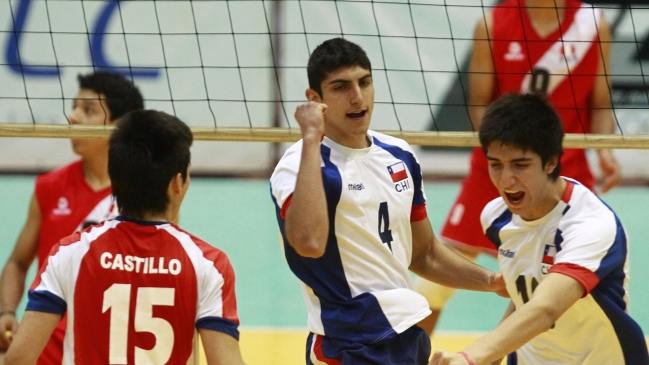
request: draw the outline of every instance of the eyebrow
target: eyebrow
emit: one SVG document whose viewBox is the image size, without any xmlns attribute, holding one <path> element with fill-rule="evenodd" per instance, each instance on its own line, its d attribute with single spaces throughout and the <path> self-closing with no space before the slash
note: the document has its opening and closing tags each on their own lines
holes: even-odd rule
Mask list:
<svg viewBox="0 0 649 365">
<path fill-rule="evenodd" d="M 510 162 L 516 163 L 517 162 L 528 162 L 532 160 L 532 158 L 526 157 L 521 157 L 523 158 L 519 158 L 509 161 Z M 501 160 L 498 159 L 487 155 L 487 160 L 500 162 Z"/>
<path fill-rule="evenodd" d="M 347 84 L 351 83 L 352 81 L 348 79 L 335 79 L 331 81 L 327 84 L 334 84 L 338 83 Z M 368 73 L 357 80 L 361 81 L 372 77 L 372 73 Z"/>
</svg>

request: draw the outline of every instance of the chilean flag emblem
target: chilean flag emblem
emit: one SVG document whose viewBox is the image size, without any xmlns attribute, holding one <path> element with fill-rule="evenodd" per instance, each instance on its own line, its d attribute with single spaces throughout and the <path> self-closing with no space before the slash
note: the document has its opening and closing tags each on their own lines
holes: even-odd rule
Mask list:
<svg viewBox="0 0 649 365">
<path fill-rule="evenodd" d="M 553 265 L 554 263 L 554 258 L 556 254 L 556 247 L 553 245 L 545 245 L 544 253 L 543 256 L 542 263 L 545 264 Z"/>
<path fill-rule="evenodd" d="M 393 182 L 395 183 L 405 179 L 408 177 L 406 172 L 404 163 L 403 162 L 399 162 L 394 164 L 387 167 L 388 171 L 389 172 Z"/>
</svg>

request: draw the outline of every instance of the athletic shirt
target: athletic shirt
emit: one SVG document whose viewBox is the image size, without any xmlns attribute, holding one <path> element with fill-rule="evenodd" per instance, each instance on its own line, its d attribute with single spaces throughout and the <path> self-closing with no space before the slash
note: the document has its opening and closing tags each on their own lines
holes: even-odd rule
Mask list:
<svg viewBox="0 0 649 365">
<path fill-rule="evenodd" d="M 496 78 L 493 100 L 507 93 L 525 93 L 537 90 L 546 90 L 548 99 L 560 116 L 565 132 L 581 134 L 591 133 L 590 98 L 601 57 L 598 45 L 598 34 L 597 25 L 602 15 L 601 10 L 575 0 L 566 0 L 564 19 L 559 28 L 552 33 L 544 37 L 538 35 L 532 25 L 523 0 L 507 0 L 494 8 L 492 12 L 492 48 Z M 562 160 L 562 173 L 581 182 L 592 190 L 596 183 L 588 165 L 584 149 L 564 149 Z M 480 171 L 485 176 L 489 175 L 484 153 L 480 150 L 474 150 L 472 157 L 472 167 Z"/>
<path fill-rule="evenodd" d="M 98 223 L 106 219 L 114 218 L 116 211 L 110 187 L 95 192 L 86 182 L 83 172 L 83 162 L 79 160 L 37 177 L 36 181 L 35 194 L 42 216 L 38 241 L 38 262 L 39 266 L 45 261 L 53 245 L 63 238 L 90 225 Z"/>
<path fill-rule="evenodd" d="M 321 165 L 329 219 L 329 234 L 324 255 L 318 258 L 301 257 L 288 243 L 284 228 L 285 213 L 295 187 L 303 146 L 301 140 L 288 149 L 276 167 L 271 177 L 271 193 L 277 209 L 277 217 L 284 243 L 284 253 L 290 268 L 300 281 L 308 313 L 308 327 L 312 333 L 356 342 L 369 343 L 393 337 L 425 318 L 430 312 L 425 298 L 412 290 L 413 284 L 408 268 L 411 262 L 412 248 L 411 222 L 427 218 L 420 166 L 411 148 L 405 141 L 368 130 L 371 146 L 363 149 L 353 149 L 342 146 L 325 137 L 321 144 Z"/>
<path fill-rule="evenodd" d="M 574 180 L 567 179 L 567 185 L 561 200 L 554 209 L 545 216 L 535 221 L 526 221 L 511 212 L 502 197 L 495 199 L 486 206 L 481 216 L 481 221 L 485 233 L 498 249 L 498 261 L 512 301 L 517 309 L 534 297 L 534 290 L 549 273 L 560 273 L 571 277 L 580 282 L 585 290 L 585 295 L 566 311 L 549 330 L 538 335 L 511 355 L 510 363 L 525 364 L 649 364 L 649 359 L 645 340 L 641 328 L 627 313 L 628 249 L 626 233 L 619 220 L 612 210 L 588 189 Z"/>
<path fill-rule="evenodd" d="M 193 344 L 197 327 L 220 331 L 238 339 L 238 320 L 234 287 L 234 273 L 226 254 L 172 224 L 164 222 L 145 222 L 119 217 L 64 238 L 56 245 L 46 263 L 41 267 L 29 292 L 28 310 L 62 314 L 67 312 L 68 321 L 64 346 L 63 364 L 116 364 L 155 363 L 186 364 L 193 355 Z"/>
</svg>

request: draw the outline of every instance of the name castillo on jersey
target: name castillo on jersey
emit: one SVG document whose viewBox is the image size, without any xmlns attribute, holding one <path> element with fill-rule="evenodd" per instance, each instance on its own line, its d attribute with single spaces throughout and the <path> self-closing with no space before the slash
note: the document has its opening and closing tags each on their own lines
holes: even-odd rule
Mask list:
<svg viewBox="0 0 649 365">
<path fill-rule="evenodd" d="M 147 274 L 166 274 L 179 275 L 182 269 L 181 262 L 177 259 L 172 259 L 165 263 L 165 257 L 151 257 L 143 257 L 145 258 L 130 255 L 114 254 L 108 252 L 103 252 L 100 257 L 100 264 L 102 268 L 116 270 Z"/>
</svg>

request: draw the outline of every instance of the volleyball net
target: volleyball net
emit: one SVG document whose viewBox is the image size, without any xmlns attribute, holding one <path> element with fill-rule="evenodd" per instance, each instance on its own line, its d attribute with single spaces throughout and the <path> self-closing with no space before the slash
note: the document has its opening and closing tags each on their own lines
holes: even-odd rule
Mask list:
<svg viewBox="0 0 649 365">
<path fill-rule="evenodd" d="M 305 101 L 304 91 L 307 87 L 306 66 L 310 52 L 327 38 L 343 37 L 363 46 L 372 62 L 375 91 L 375 105 L 371 128 L 404 138 L 413 144 L 444 146 L 476 146 L 478 142 L 468 117 L 467 74 L 475 24 L 499 2 L 495 0 L 291 0 L 275 1 L 181 0 L 6 0 L 0 3 L 0 45 L 3 57 L 0 68 L 0 137 L 106 137 L 111 129 L 68 125 L 67 115 L 78 90 L 76 76 L 98 70 L 122 72 L 134 81 L 144 95 L 146 108 L 161 110 L 177 116 L 192 127 L 197 140 L 286 142 L 300 139 L 299 127 L 292 116 L 296 106 Z M 567 135 L 565 146 L 583 148 L 649 148 L 649 35 L 649 9 L 646 5 L 597 0 L 596 6 L 602 9 L 613 33 L 611 60 L 611 97 L 618 135 Z"/>
</svg>

